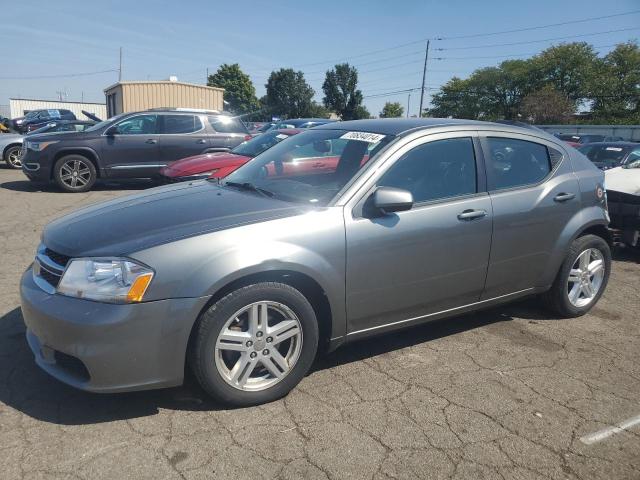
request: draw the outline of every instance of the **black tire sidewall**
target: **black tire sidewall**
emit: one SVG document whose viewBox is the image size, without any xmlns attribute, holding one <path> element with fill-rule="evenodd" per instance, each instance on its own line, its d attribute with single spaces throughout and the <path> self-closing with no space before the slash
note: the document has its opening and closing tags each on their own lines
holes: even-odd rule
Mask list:
<svg viewBox="0 0 640 480">
<path fill-rule="evenodd" d="M 19 154 L 22 147 L 20 146 L 11 146 L 13 147 L 9 147 L 6 151 L 6 160 L 5 160 L 8 167 L 12 169 L 21 169 L 21 166 L 15 166 L 10 162 L 9 157 L 11 153 L 13 150 L 17 150 Z"/>
<path fill-rule="evenodd" d="M 54 166 L 53 175 L 55 181 L 59 188 L 67 192 L 76 193 L 85 192 L 91 189 L 95 183 L 97 176 L 95 167 L 92 162 L 86 157 L 82 155 L 71 154 L 64 156 L 57 160 Z M 91 178 L 87 184 L 79 188 L 73 188 L 66 185 L 60 178 L 60 170 L 62 165 L 67 162 L 75 159 L 83 161 L 88 167 L 91 174 Z"/>
<path fill-rule="evenodd" d="M 219 300 L 200 316 L 197 335 L 194 344 L 191 360 L 192 366 L 201 385 L 211 396 L 227 405 L 242 407 L 271 402 L 284 396 L 299 383 L 310 368 L 316 355 L 318 342 L 318 325 L 314 310 L 306 298 L 297 290 L 289 285 L 269 282 L 256 284 L 241 288 Z M 299 318 L 302 328 L 302 350 L 294 367 L 282 381 L 263 391 L 255 392 L 238 390 L 227 383 L 221 376 L 216 367 L 214 357 L 216 339 L 226 322 L 235 312 L 252 303 L 267 300 L 282 303 L 292 310 Z"/>
<path fill-rule="evenodd" d="M 611 270 L 612 259 L 610 247 L 606 241 L 600 237 L 595 235 L 586 235 L 576 239 L 572 244 L 566 259 L 563 264 L 557 280 L 553 288 L 557 290 L 555 294 L 562 312 L 565 316 L 574 317 L 580 316 L 585 314 L 595 306 L 606 289 Z M 602 253 L 605 265 L 605 272 L 602 284 L 596 296 L 588 305 L 581 307 L 574 306 L 570 301 L 566 292 L 569 274 L 572 267 L 580 254 L 591 247 L 598 250 Z"/>
</svg>

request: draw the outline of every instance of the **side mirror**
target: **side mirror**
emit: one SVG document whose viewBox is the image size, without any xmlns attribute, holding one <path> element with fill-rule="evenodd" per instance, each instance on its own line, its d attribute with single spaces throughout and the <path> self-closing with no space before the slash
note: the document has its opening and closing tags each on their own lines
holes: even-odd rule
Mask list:
<svg viewBox="0 0 640 480">
<path fill-rule="evenodd" d="M 110 127 L 103 133 L 107 136 L 113 136 L 118 133 L 118 129 L 117 126 L 112 126 Z"/>
<path fill-rule="evenodd" d="M 371 197 L 371 205 L 375 210 L 384 214 L 409 210 L 411 209 L 414 203 L 412 193 L 406 190 L 390 187 L 381 186 L 377 188 Z"/>
</svg>

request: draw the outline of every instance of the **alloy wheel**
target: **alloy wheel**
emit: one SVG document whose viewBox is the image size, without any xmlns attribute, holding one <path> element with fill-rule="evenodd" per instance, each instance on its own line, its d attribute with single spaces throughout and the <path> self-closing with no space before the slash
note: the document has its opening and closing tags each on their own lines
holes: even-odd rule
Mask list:
<svg viewBox="0 0 640 480">
<path fill-rule="evenodd" d="M 88 166 L 84 161 L 77 159 L 73 159 L 62 164 L 60 168 L 60 179 L 64 184 L 73 189 L 85 186 L 91 181 L 91 172 Z"/>
<path fill-rule="evenodd" d="M 22 164 L 21 161 L 21 157 L 22 149 L 20 148 L 13 148 L 8 152 L 7 159 L 8 163 L 14 168 L 21 168 Z"/>
<path fill-rule="evenodd" d="M 261 301 L 245 306 L 229 318 L 221 330 L 216 341 L 214 356 L 217 369 L 223 379 L 230 385 L 240 390 L 249 391 L 259 391 L 267 389 L 285 378 L 298 361 L 302 347 L 302 327 L 298 317 L 288 306 L 272 301 Z"/>
<path fill-rule="evenodd" d="M 569 273 L 567 285 L 567 293 L 570 303 L 576 307 L 580 308 L 589 305 L 597 295 L 602 286 L 605 275 L 605 263 L 603 255 L 598 249 L 593 248 L 589 248 L 578 255 Z"/>
</svg>

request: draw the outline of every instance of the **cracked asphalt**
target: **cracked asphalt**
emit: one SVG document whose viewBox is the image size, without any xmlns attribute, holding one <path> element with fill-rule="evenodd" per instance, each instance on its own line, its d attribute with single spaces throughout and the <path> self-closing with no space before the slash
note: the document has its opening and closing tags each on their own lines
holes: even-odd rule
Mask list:
<svg viewBox="0 0 640 480">
<path fill-rule="evenodd" d="M 212 479 L 272 478 L 289 479 L 640 479 L 640 424 L 587 446 L 579 438 L 640 415 L 640 254 L 617 249 L 610 283 L 603 298 L 590 314 L 575 320 L 557 320 L 539 307 L 535 299 L 474 314 L 456 317 L 401 332 L 352 344 L 316 361 L 313 372 L 285 399 L 255 408 L 227 410 L 209 400 L 190 377 L 181 388 L 117 395 L 98 395 L 72 390 L 37 369 L 25 340 L 18 293 L 19 276 L 32 259 L 43 226 L 51 219 L 78 206 L 122 195 L 149 184 L 107 185 L 87 194 L 64 194 L 51 189 L 43 191 L 28 183 L 20 171 L 0 170 L 2 265 L 0 296 L 0 479 L 80 479 L 123 478 Z"/>
</svg>

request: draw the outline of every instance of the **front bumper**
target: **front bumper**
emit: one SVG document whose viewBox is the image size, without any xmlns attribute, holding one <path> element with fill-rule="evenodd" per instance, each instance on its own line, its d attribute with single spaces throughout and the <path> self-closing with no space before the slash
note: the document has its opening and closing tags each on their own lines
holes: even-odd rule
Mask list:
<svg viewBox="0 0 640 480">
<path fill-rule="evenodd" d="M 133 304 L 118 305 L 90 301 L 46 293 L 35 284 L 30 267 L 21 277 L 21 297 L 22 311 L 27 330 L 27 341 L 34 354 L 36 362 L 43 370 L 64 383 L 80 389 L 95 392 L 116 392 L 149 389 L 181 385 L 183 379 L 187 345 L 192 326 L 209 297 L 171 299 Z"/>
<path fill-rule="evenodd" d="M 30 179 L 36 181 L 50 181 L 51 167 L 47 151 L 41 152 L 36 152 L 26 149 L 26 145 L 23 145 L 23 154 L 21 158 L 23 173 Z"/>
</svg>

